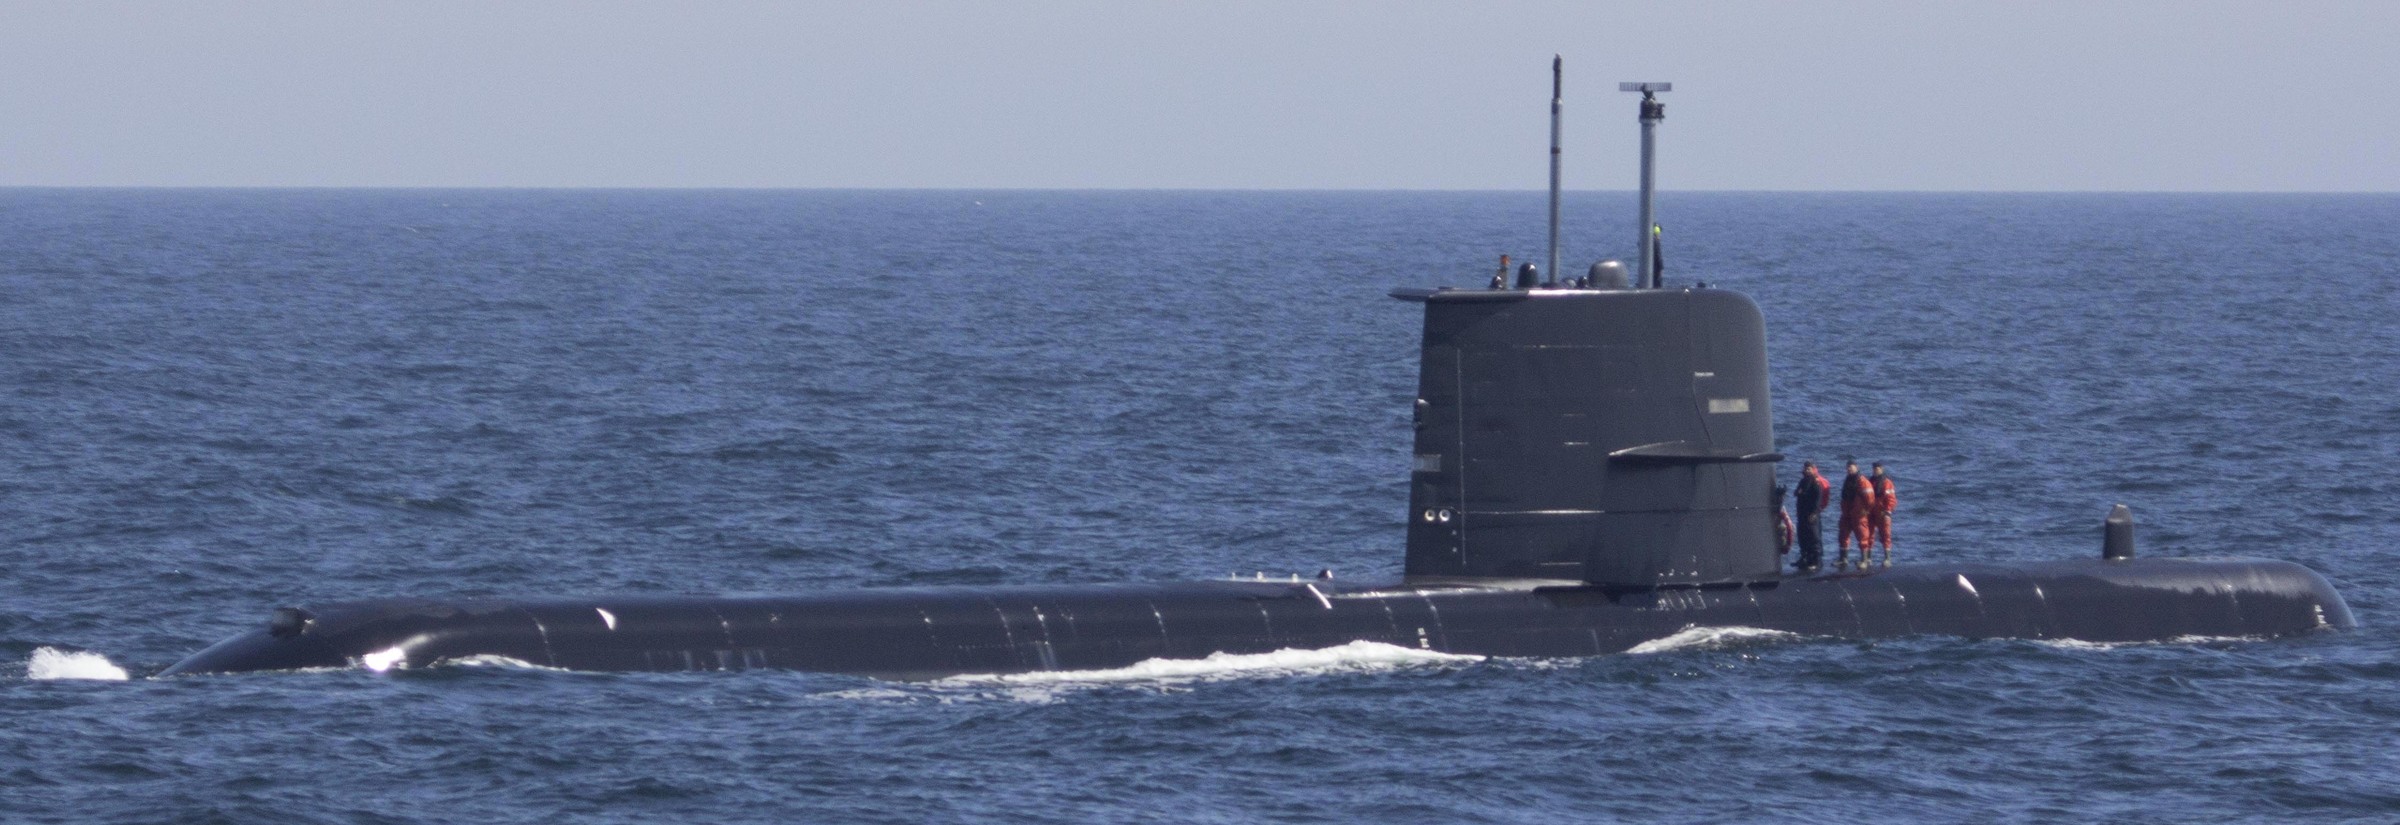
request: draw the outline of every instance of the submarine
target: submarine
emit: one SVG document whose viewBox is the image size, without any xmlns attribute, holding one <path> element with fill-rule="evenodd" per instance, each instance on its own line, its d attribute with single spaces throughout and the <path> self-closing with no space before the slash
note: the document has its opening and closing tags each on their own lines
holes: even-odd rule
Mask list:
<svg viewBox="0 0 2400 825">
<path fill-rule="evenodd" d="M 1090 585 L 899 587 L 789 595 L 374 599 L 274 609 L 266 622 L 166 667 L 159 676 L 321 669 L 397 670 L 491 657 L 578 671 L 706 671 L 775 668 L 917 681 L 958 675 L 1115 669 L 1150 660 L 1323 648 L 1363 641 L 1456 654 L 1505 657 L 1572 657 L 1616 653 L 1693 628 L 1742 627 L 1845 639 L 1939 636 L 2128 642 L 2281 637 L 2356 626 L 2345 600 L 2321 574 L 2293 562 L 2253 558 L 2145 558 L 2136 554 L 2132 514 L 2121 504 L 2103 521 L 2097 554 L 2022 564 L 1924 562 L 1829 572 L 1784 570 L 1764 316 L 1755 301 L 1731 290 L 1664 284 L 1652 207 L 1653 130 L 1663 117 L 1664 82 L 1620 85 L 1641 93 L 1642 179 L 1638 268 L 1603 261 L 1585 279 L 1557 280 L 1559 61 L 1553 63 L 1550 281 L 1528 267 L 1479 287 L 1398 288 L 1389 295 L 1421 308 L 1423 325 L 1402 574 L 1355 580 L 1331 576 Z"/>
</svg>

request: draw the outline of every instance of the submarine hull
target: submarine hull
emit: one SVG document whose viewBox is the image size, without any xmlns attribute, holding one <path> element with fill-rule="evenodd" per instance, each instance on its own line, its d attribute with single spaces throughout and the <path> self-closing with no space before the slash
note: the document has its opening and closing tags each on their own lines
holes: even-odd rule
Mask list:
<svg viewBox="0 0 2400 825">
<path fill-rule="evenodd" d="M 2265 638 L 2355 626 L 2347 604 L 2321 575 L 2295 563 L 2252 559 L 2068 560 L 2015 566 L 1920 564 L 1865 573 L 1793 576 L 1735 585 L 1617 588 L 1562 581 L 1245 581 L 984 588 L 893 588 L 779 597 L 660 597 L 355 601 L 291 611 L 281 622 L 227 639 L 166 669 L 160 675 L 336 668 L 402 669 L 487 657 L 581 671 L 800 670 L 915 681 L 957 675 L 1112 669 L 1147 660 L 1316 648 L 1366 641 L 1459 654 L 1518 657 L 1564 657 L 1614 653 L 1694 627 L 1752 627 L 1832 638 L 1883 638 L 1919 635 L 2136 642 L 2198 637 Z"/>
</svg>

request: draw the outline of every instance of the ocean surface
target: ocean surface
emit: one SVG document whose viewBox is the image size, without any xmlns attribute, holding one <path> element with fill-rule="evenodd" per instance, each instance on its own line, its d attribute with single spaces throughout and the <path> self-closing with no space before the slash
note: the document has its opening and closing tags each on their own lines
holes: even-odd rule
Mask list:
<svg viewBox="0 0 2400 825">
<path fill-rule="evenodd" d="M 1794 459 L 1887 461 L 1900 482 L 1899 562 L 2095 556 L 2108 505 L 2134 507 L 2144 555 L 2282 557 L 2322 570 L 2350 600 L 2362 628 L 2299 638 L 2111 646 L 1934 638 L 1860 642 L 1738 631 L 1688 633 L 1621 656 L 1493 661 L 1365 645 L 1079 673 L 905 684 L 802 673 L 584 674 L 487 663 L 389 673 L 313 672 L 150 680 L 147 675 L 290 604 L 390 595 L 786 592 L 826 588 L 1398 573 L 1420 308 L 1384 296 L 1395 285 L 1481 285 L 1502 253 L 1542 258 L 1541 193 L 461 191 L 0 189 L 0 821 L 165 823 L 932 822 L 2390 822 L 2400 813 L 2400 292 L 2400 197 L 2370 195 L 1664 194 L 1667 278 L 1745 291 L 1767 312 L 1779 443 Z M 1570 195 L 1567 257 L 1574 269 L 1632 246 L 1630 195 Z"/>
</svg>

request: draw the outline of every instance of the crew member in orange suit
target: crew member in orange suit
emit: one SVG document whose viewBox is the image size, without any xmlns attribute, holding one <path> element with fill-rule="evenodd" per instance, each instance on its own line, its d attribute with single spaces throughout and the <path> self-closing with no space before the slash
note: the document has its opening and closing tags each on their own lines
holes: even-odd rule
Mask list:
<svg viewBox="0 0 2400 825">
<path fill-rule="evenodd" d="M 1872 464 L 1872 476 L 1869 482 L 1872 492 L 1872 505 L 1869 511 L 1868 526 L 1874 541 L 1882 547 L 1882 566 L 1889 567 L 1891 552 L 1891 519 L 1897 504 L 1895 484 L 1880 462 Z M 1864 566 L 1866 545 L 1862 542 L 1862 567 Z"/>
<path fill-rule="evenodd" d="M 1866 566 L 1868 551 L 1868 517 L 1873 508 L 1873 492 L 1865 477 L 1861 475 L 1855 462 L 1848 462 L 1840 500 L 1841 513 L 1837 537 L 1837 569 L 1847 569 L 1848 551 L 1853 535 L 1857 540 L 1861 569 Z"/>
</svg>

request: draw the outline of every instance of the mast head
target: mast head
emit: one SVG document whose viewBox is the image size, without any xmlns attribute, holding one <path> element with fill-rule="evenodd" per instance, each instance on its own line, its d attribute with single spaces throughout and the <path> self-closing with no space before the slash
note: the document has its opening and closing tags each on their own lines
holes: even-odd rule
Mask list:
<svg viewBox="0 0 2400 825">
<path fill-rule="evenodd" d="M 1667 82 L 1620 82 L 1619 89 L 1624 92 L 1640 92 L 1643 96 L 1640 109 L 1640 119 L 1646 123 L 1663 120 L 1664 105 L 1655 98 L 1656 93 L 1671 91 L 1672 84 Z"/>
</svg>

